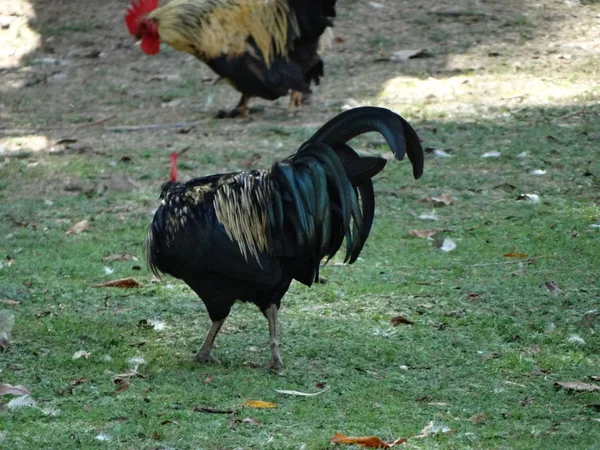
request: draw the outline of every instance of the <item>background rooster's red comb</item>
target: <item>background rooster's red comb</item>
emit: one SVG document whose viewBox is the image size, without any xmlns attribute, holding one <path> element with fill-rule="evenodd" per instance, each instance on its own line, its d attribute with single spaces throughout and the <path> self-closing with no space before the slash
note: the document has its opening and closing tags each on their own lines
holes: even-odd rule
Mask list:
<svg viewBox="0 0 600 450">
<path fill-rule="evenodd" d="M 125 17 L 125 21 L 130 33 L 135 36 L 138 34 L 138 27 L 140 18 L 146 14 L 157 8 L 158 4 L 158 0 L 139 0 L 139 2 L 132 0 L 130 6 L 127 10 Z"/>
</svg>

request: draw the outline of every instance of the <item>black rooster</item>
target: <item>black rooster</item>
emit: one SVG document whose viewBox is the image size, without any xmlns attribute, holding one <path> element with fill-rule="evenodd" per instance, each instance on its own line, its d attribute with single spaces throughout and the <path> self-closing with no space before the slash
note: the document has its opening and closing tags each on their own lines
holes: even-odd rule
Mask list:
<svg viewBox="0 0 600 450">
<path fill-rule="evenodd" d="M 164 273 L 181 279 L 192 288 L 205 304 L 212 322 L 209 332 L 195 358 L 199 361 L 214 361 L 211 350 L 216 336 L 236 299 L 256 304 L 268 320 L 271 352 L 270 367 L 275 370 L 282 367 L 277 336 L 277 314 L 281 300 L 293 279 L 309 286 L 317 279 L 321 259 L 334 257 L 345 239 L 346 262 L 353 263 L 358 257 L 369 234 L 374 216 L 374 192 L 371 178 L 384 168 L 386 160 L 379 157 L 361 157 L 345 143 L 364 132 L 377 131 L 383 135 L 397 159 L 403 159 L 406 152 L 412 164 L 414 177 L 418 179 L 422 175 L 424 154 L 417 133 L 402 117 L 384 108 L 364 107 L 347 111 L 330 120 L 292 156 L 274 164 L 270 170 L 253 171 L 212 175 L 181 183 L 176 181 L 175 154 L 172 158 L 171 180 L 163 185 L 160 204 L 148 232 L 145 247 L 148 265 L 157 276 Z"/>
</svg>

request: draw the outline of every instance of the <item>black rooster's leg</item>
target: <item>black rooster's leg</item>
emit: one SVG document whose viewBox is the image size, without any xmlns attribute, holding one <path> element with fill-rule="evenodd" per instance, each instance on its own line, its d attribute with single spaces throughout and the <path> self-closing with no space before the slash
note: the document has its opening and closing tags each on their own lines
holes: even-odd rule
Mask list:
<svg viewBox="0 0 600 450">
<path fill-rule="evenodd" d="M 197 362 L 206 362 L 221 363 L 211 353 L 214 343 L 215 339 L 225 320 L 223 319 L 219 321 L 213 321 L 210 329 L 201 347 L 194 357 Z"/>
<path fill-rule="evenodd" d="M 270 361 L 268 367 L 273 370 L 277 371 L 283 368 L 282 360 L 280 354 L 279 347 L 279 343 L 277 337 L 277 318 L 278 308 L 275 304 L 271 304 L 264 312 L 264 314 L 268 321 L 270 340 L 270 346 L 271 356 Z"/>
<path fill-rule="evenodd" d="M 299 91 L 291 91 L 290 96 L 290 101 L 288 107 L 288 112 L 292 112 L 295 108 L 300 107 L 303 103 L 303 93 Z"/>
<path fill-rule="evenodd" d="M 243 93 L 242 96 L 237 106 L 231 111 L 227 111 L 221 110 L 217 113 L 216 118 L 234 118 L 238 117 L 243 118 L 247 118 L 248 106 L 247 106 L 249 99 L 252 97 Z"/>
</svg>

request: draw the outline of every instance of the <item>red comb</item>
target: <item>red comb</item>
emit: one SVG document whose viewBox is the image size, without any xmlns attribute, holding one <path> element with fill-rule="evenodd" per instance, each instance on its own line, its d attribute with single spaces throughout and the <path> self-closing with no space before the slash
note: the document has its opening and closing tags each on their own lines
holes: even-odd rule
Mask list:
<svg viewBox="0 0 600 450">
<path fill-rule="evenodd" d="M 125 17 L 125 21 L 130 33 L 134 36 L 138 36 L 138 29 L 140 18 L 157 8 L 158 4 L 158 0 L 139 0 L 139 2 L 132 0 L 130 6 L 127 10 Z"/>
<path fill-rule="evenodd" d="M 171 160 L 170 180 L 168 181 L 174 182 L 178 181 L 177 180 L 177 163 L 178 153 L 176 152 L 172 152 L 170 156 Z"/>
</svg>

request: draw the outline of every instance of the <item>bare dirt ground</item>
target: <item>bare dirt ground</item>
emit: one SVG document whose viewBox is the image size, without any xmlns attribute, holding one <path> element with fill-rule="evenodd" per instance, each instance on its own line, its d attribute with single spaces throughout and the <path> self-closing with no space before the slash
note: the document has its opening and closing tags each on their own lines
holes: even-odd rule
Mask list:
<svg viewBox="0 0 600 450">
<path fill-rule="evenodd" d="M 92 159 L 131 157 L 145 148 L 158 149 L 193 147 L 192 158 L 212 169 L 257 165 L 261 157 L 246 154 L 258 145 L 256 153 L 282 156 L 294 150 L 277 142 L 261 140 L 261 133 L 273 134 L 274 128 L 298 141 L 343 108 L 368 103 L 391 107 L 414 121 L 433 119 L 471 120 L 477 117 L 493 118 L 509 110 L 592 99 L 598 94 L 598 65 L 593 63 L 600 55 L 599 6 L 575 1 L 552 0 L 499 2 L 478 0 L 412 2 L 385 0 L 374 2 L 340 0 L 335 28 L 336 39 L 326 55 L 326 78 L 313 97 L 312 104 L 291 115 L 286 112 L 286 98 L 272 103 L 254 99 L 255 112 L 248 120 L 218 121 L 212 118 L 217 109 L 234 106 L 238 96 L 228 85 L 214 85 L 215 75 L 191 56 L 166 48 L 156 57 L 147 57 L 135 46 L 122 21 L 128 1 L 68 1 L 16 0 L 0 4 L 0 156 L 22 155 L 41 165 L 49 152 L 76 152 Z M 21 188 L 21 195 L 53 192 L 58 181 L 45 172 L 43 184 Z M 426 49 L 426 57 L 395 62 L 394 52 L 407 49 Z M 125 190 L 145 184 L 143 179 L 119 187 Z M 68 190 L 70 181 L 61 177 L 62 188 Z M 243 153 L 237 162 L 236 151 Z"/>
</svg>

